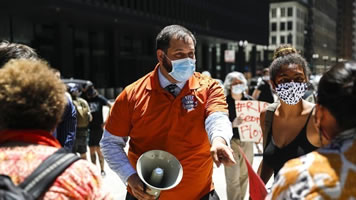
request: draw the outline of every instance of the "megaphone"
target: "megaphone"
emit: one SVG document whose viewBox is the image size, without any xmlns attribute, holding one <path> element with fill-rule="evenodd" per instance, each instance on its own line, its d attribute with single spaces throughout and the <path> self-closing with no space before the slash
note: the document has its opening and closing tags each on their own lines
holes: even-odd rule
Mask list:
<svg viewBox="0 0 356 200">
<path fill-rule="evenodd" d="M 161 190 L 168 190 L 173 188 L 179 184 L 182 178 L 183 174 L 183 169 L 180 163 L 175 156 L 165 151 L 159 150 L 151 150 L 146 152 L 140 156 L 137 162 L 136 168 L 138 175 L 143 182 L 146 186 L 146 192 L 157 197 L 158 198 Z"/>
</svg>

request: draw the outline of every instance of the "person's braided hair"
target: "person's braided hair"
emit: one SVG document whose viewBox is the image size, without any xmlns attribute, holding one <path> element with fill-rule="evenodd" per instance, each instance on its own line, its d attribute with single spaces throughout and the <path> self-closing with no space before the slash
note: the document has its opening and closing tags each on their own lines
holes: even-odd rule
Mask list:
<svg viewBox="0 0 356 200">
<path fill-rule="evenodd" d="M 277 59 L 276 58 L 284 56 L 295 53 L 299 53 L 295 48 L 288 44 L 285 44 L 280 46 L 276 49 L 275 49 L 273 57 L 273 60 Z"/>
</svg>

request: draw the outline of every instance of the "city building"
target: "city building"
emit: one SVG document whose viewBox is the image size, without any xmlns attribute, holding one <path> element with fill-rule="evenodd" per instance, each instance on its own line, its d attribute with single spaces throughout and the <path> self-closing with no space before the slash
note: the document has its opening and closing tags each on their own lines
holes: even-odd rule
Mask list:
<svg viewBox="0 0 356 200">
<path fill-rule="evenodd" d="M 355 60 L 356 60 L 356 0 L 354 0 L 353 3 L 353 15 L 352 20 L 353 18 L 352 23 L 353 21 L 352 28 L 353 26 L 352 33 L 352 38 L 353 36 L 352 43 L 353 47 L 352 48 L 352 59 Z"/>
<path fill-rule="evenodd" d="M 337 61 L 337 24 L 337 9 L 337 0 L 317 0 L 313 1 L 309 0 L 311 2 L 312 12 L 312 43 L 313 47 L 312 47 L 314 58 L 312 56 L 312 69 L 314 73 L 320 74 L 326 70 Z M 310 54 L 308 54 L 309 59 Z"/>
<path fill-rule="evenodd" d="M 356 5 L 356 1 L 354 0 L 339 0 L 338 3 L 338 9 L 337 32 L 337 45 L 338 59 L 341 60 L 351 60 L 353 57 L 353 53 L 355 53 L 356 52 L 352 49 L 355 45 L 356 41 L 356 37 L 354 36 L 356 28 Z"/>
<path fill-rule="evenodd" d="M 257 49 L 251 52 L 250 60 L 244 60 L 244 44 L 268 45 L 268 22 L 269 2 L 256 0 L 244 1 L 226 0 L 222 1 L 214 0 L 156 0 L 152 1 L 138 0 L 57 0 L 50 1 L 42 0 L 33 1 L 22 0 L 3 0 L 0 9 L 1 16 L 0 21 L 0 38 L 29 45 L 37 50 L 40 56 L 48 60 L 52 66 L 59 69 L 64 77 L 90 80 L 99 88 L 111 88 L 115 91 L 131 83 L 153 69 L 157 62 L 155 50 L 155 38 L 157 34 L 166 24 L 180 24 L 191 30 L 196 35 L 198 43 L 196 48 L 197 66 L 197 71 L 209 70 L 213 76 L 222 79 L 232 70 L 245 70 L 255 73 L 258 64 L 256 60 Z M 233 50 L 236 59 L 225 62 L 225 50 Z M 239 41 L 243 41 L 242 46 L 238 46 Z"/>
<path fill-rule="evenodd" d="M 270 21 L 270 32 L 269 41 L 270 47 L 274 49 L 282 44 L 290 44 L 302 52 L 304 52 L 305 28 L 308 15 L 308 11 L 307 6 L 303 1 L 272 1 L 270 5 L 270 15 L 269 13 Z"/>
<path fill-rule="evenodd" d="M 282 44 L 290 44 L 300 51 L 305 58 L 310 63 L 310 67 L 313 73 L 321 73 L 324 71 L 334 63 L 338 61 L 337 40 L 337 33 L 338 13 L 338 1 L 334 0 L 270 0 L 270 26 L 269 47 L 273 49 Z"/>
</svg>

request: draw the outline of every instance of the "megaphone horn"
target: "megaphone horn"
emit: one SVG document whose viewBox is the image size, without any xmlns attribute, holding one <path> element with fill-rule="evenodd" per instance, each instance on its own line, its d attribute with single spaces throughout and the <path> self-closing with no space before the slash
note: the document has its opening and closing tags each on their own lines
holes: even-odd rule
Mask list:
<svg viewBox="0 0 356 200">
<path fill-rule="evenodd" d="M 183 174 L 183 169 L 180 163 L 176 157 L 169 153 L 165 151 L 159 150 L 150 150 L 141 155 L 138 160 L 136 167 L 138 175 L 147 187 L 146 193 L 156 196 L 158 198 L 161 190 L 168 190 L 173 188 L 179 184 L 182 178 Z"/>
</svg>

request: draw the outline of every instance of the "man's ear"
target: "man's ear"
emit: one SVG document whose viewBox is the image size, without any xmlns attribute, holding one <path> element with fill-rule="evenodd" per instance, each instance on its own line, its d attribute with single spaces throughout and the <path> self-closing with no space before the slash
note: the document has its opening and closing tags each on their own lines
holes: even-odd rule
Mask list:
<svg viewBox="0 0 356 200">
<path fill-rule="evenodd" d="M 157 60 L 162 64 L 163 63 L 164 53 L 165 52 L 160 49 L 158 49 L 156 50 Z"/>
</svg>

